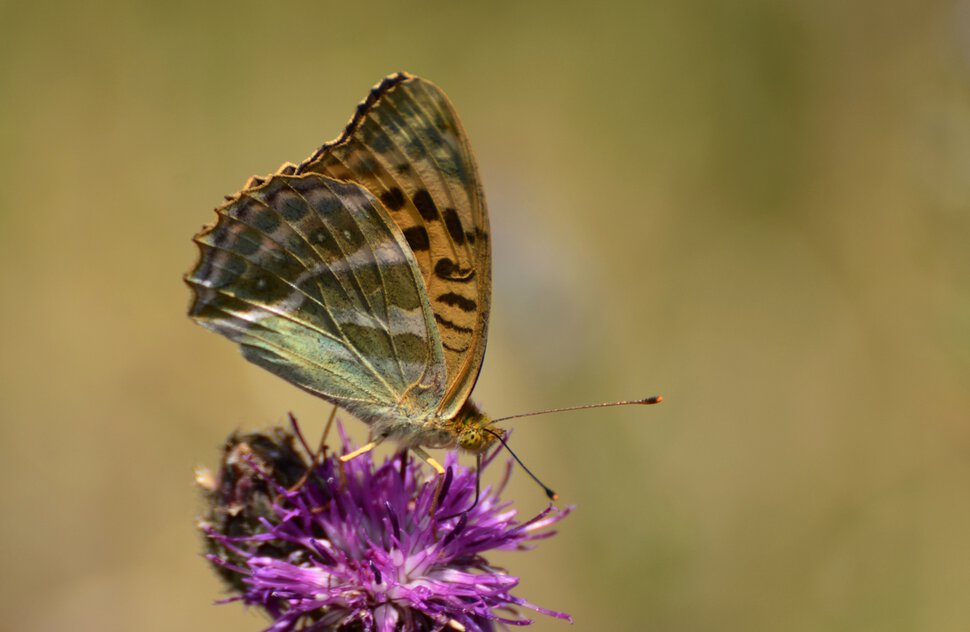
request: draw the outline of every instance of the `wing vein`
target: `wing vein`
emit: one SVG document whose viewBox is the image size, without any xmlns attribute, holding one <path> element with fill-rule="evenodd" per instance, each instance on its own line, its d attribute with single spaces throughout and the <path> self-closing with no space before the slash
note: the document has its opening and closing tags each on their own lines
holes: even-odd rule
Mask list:
<svg viewBox="0 0 970 632">
<path fill-rule="evenodd" d="M 316 248 L 303 232 L 298 229 L 298 227 L 281 215 L 276 208 L 260 199 L 247 194 L 246 197 L 261 205 L 275 214 L 279 219 L 281 223 L 289 227 L 296 236 L 306 245 L 310 252 L 314 253 L 317 256 L 309 261 L 299 256 L 284 245 L 281 245 L 286 251 L 299 261 L 311 264 L 318 262 L 324 263 L 339 283 L 344 295 L 348 301 L 352 301 L 351 295 L 350 291 L 338 275 L 334 272 L 328 261 L 326 261 Z M 312 210 L 305 198 L 287 182 L 283 181 L 287 188 L 302 199 L 308 206 Z M 325 295 L 324 288 L 317 283 L 317 287 L 321 290 L 321 295 Z M 276 243 L 280 243 L 274 240 L 268 235 L 266 236 Z"/>
<path fill-rule="evenodd" d="M 326 309 L 320 302 L 297 286 L 259 264 L 235 252 L 223 247 L 210 244 L 202 244 L 207 248 L 224 252 L 236 257 L 241 258 L 254 267 L 262 270 L 280 280 L 308 299 Z M 338 343 L 348 345 L 346 337 L 340 337 L 319 328 L 315 325 L 307 321 L 292 319 L 290 320 L 303 324 L 308 328 Z M 188 281 L 192 284 L 210 290 L 218 290 L 193 279 L 189 277 Z M 250 300 L 220 290 L 220 293 L 254 305 Z M 209 265 L 215 269 L 231 272 L 233 271 L 212 261 Z M 339 322 L 328 309 L 328 314 L 333 322 L 339 326 Z"/>
<path fill-rule="evenodd" d="M 391 306 L 388 298 L 389 294 L 385 276 L 376 251 L 370 241 L 366 239 L 364 241 L 372 256 L 382 289 L 381 296 L 384 303 L 384 320 L 375 316 L 375 320 L 380 323 L 392 350 L 400 376 L 401 385 L 407 384 L 408 380 L 404 370 L 390 326 Z M 361 225 L 354 213 L 350 213 L 351 218 L 360 231 Z M 390 228 L 381 217 L 381 222 L 390 233 Z M 399 250 L 398 240 L 392 240 L 395 245 Z M 375 213 L 381 211 L 374 208 Z"/>
<path fill-rule="evenodd" d="M 350 344 L 349 339 L 337 323 L 342 335 L 348 346 L 361 363 L 369 369 L 385 386 L 389 391 L 397 396 L 397 392 L 374 367 L 365 355 L 360 353 L 355 345 Z M 303 199 L 309 209 L 317 215 L 334 240 L 345 260 L 347 259 L 347 253 L 337 237 L 333 228 L 324 215 L 316 211 L 315 207 L 311 205 L 302 193 L 290 186 L 294 193 Z M 373 306 L 367 296 L 353 267 L 349 265 L 347 267 L 362 298 L 368 309 L 367 313 L 374 314 Z M 320 259 L 337 279 L 341 278 L 334 271 L 326 257 L 321 252 Z M 324 185 L 331 193 L 336 194 L 325 179 Z M 353 213 L 348 212 L 353 218 Z"/>
</svg>

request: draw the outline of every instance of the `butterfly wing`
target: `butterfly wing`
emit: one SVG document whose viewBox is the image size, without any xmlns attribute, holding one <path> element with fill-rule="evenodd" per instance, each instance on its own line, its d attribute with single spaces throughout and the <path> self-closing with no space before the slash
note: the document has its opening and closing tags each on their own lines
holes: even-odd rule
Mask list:
<svg viewBox="0 0 970 632">
<path fill-rule="evenodd" d="M 437 327 L 423 287 L 422 273 L 403 234 L 374 196 L 361 186 L 315 174 L 294 175 L 279 173 L 264 181 L 259 179 L 217 211 L 219 221 L 195 237 L 201 252 L 199 263 L 185 278 L 195 292 L 190 314 L 198 323 L 240 344 L 246 358 L 293 383 L 344 408 L 367 421 L 391 418 L 420 418 L 433 415 L 446 390 L 447 379 Z"/>
<path fill-rule="evenodd" d="M 476 381 L 485 352 L 490 301 L 491 277 L 490 238 L 487 211 L 474 157 L 455 110 L 444 93 L 432 83 L 404 73 L 394 74 L 375 87 L 360 106 L 344 133 L 338 139 L 323 146 L 297 170 L 301 173 L 317 173 L 344 181 L 359 183 L 383 203 L 393 221 L 400 227 L 420 270 L 443 347 L 448 386 L 437 407 L 437 418 L 450 419 L 464 403 Z"/>
</svg>

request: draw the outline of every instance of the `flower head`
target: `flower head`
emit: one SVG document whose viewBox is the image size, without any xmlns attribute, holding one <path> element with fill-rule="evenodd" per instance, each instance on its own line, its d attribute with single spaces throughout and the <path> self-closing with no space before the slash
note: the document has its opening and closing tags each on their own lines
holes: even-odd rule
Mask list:
<svg viewBox="0 0 970 632">
<path fill-rule="evenodd" d="M 532 623 L 517 612 L 519 606 L 569 621 L 568 615 L 543 609 L 511 594 L 519 579 L 489 564 L 484 555 L 490 550 L 527 550 L 530 541 L 554 535 L 548 528 L 570 513 L 550 506 L 530 520 L 519 522 L 510 502 L 498 500 L 511 469 L 507 463 L 505 479 L 496 489 L 484 487 L 475 506 L 477 472 L 459 465 L 453 452 L 446 457 L 447 475 L 438 479 L 417 460 L 400 455 L 376 465 L 369 452 L 345 463 L 328 456 L 311 468 L 293 447 L 294 435 L 276 428 L 271 434 L 231 435 L 218 478 L 204 482 L 211 508 L 202 526 L 209 542 L 209 559 L 237 595 L 228 599 L 262 607 L 275 621 L 268 631 L 315 630 L 493 630 L 496 623 L 521 625 Z M 343 452 L 353 448 L 341 431 Z M 482 468 L 496 458 L 494 451 L 484 458 Z"/>
</svg>

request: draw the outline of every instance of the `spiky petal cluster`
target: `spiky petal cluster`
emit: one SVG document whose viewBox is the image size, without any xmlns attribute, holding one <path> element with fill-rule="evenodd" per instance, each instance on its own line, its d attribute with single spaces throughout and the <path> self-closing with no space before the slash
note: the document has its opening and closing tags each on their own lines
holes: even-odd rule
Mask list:
<svg viewBox="0 0 970 632">
<path fill-rule="evenodd" d="M 483 555 L 492 550 L 527 550 L 529 542 L 555 534 L 547 528 L 570 513 L 550 506 L 529 521 L 519 522 L 511 503 L 498 500 L 511 466 L 498 489 L 484 488 L 475 507 L 476 471 L 459 465 L 454 453 L 446 457 L 447 476 L 440 480 L 416 459 L 399 456 L 376 465 L 368 453 L 345 464 L 326 456 L 305 478 L 296 473 L 305 460 L 293 449 L 293 435 L 277 429 L 270 434 L 233 435 L 228 442 L 219 478 L 205 482 L 211 507 L 202 527 L 211 543 L 208 557 L 238 595 L 228 599 L 262 607 L 275 621 L 266 631 L 352 630 L 395 631 L 442 630 L 493 630 L 496 623 L 524 625 L 532 622 L 518 613 L 518 606 L 570 621 L 568 615 L 543 609 L 511 594 L 519 579 L 491 565 Z M 343 437 L 342 453 L 352 449 Z M 494 452 L 483 461 L 483 467 L 495 458 Z"/>
</svg>

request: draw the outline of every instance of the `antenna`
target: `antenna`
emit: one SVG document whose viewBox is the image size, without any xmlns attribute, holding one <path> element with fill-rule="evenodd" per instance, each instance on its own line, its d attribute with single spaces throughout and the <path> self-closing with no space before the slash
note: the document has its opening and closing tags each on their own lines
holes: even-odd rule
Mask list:
<svg viewBox="0 0 970 632">
<path fill-rule="evenodd" d="M 552 413 L 599 408 L 610 407 L 633 405 L 648 405 L 657 404 L 663 401 L 661 394 L 643 399 L 593 404 L 551 409 L 533 412 L 516 414 L 492 420 L 489 425 L 507 420 L 525 417 L 542 415 Z"/>
<path fill-rule="evenodd" d="M 511 455 L 523 470 L 542 488 L 549 499 L 553 501 L 558 500 L 558 495 L 551 489 L 540 481 L 525 465 L 511 449 L 501 435 L 501 434 L 487 428 L 482 429 L 496 438 Z"/>
</svg>

